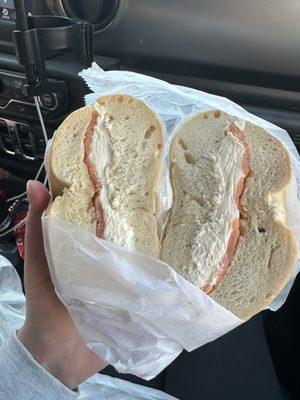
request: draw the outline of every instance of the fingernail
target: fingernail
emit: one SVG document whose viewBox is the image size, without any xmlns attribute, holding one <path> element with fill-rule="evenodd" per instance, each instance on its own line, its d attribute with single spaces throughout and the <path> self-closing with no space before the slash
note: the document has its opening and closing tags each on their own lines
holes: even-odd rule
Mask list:
<svg viewBox="0 0 300 400">
<path fill-rule="evenodd" d="M 27 183 L 26 187 L 27 193 L 27 198 L 29 203 L 31 203 L 31 186 L 32 182 L 30 179 Z"/>
</svg>

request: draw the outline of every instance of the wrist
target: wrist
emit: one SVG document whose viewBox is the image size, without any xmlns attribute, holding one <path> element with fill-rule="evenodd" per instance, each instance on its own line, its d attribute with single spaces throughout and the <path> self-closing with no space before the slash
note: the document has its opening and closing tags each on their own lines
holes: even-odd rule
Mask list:
<svg viewBox="0 0 300 400">
<path fill-rule="evenodd" d="M 76 390 L 78 385 L 76 381 L 68 376 L 66 372 L 62 369 L 63 362 L 60 361 L 55 353 L 51 352 L 48 348 L 48 344 L 41 338 L 35 337 L 32 333 L 27 330 L 26 326 L 23 326 L 16 334 L 17 337 L 22 344 L 35 360 L 39 364 L 53 376 L 61 382 L 66 387 L 71 390 Z"/>
</svg>

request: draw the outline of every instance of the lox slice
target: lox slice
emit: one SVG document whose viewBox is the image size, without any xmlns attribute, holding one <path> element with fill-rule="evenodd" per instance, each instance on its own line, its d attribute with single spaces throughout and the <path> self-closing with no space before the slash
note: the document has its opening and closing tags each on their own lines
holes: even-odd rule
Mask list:
<svg viewBox="0 0 300 400">
<path fill-rule="evenodd" d="M 157 233 L 156 212 L 156 186 L 161 164 L 161 151 L 163 143 L 163 128 L 157 116 L 145 103 L 132 97 L 124 95 L 113 95 L 99 98 L 93 107 L 86 107 L 72 113 L 57 130 L 52 145 L 50 157 L 50 182 L 53 193 L 54 200 L 47 210 L 48 214 L 55 215 L 80 227 L 85 228 L 103 238 L 121 246 L 141 251 L 158 258 L 160 247 Z"/>
</svg>

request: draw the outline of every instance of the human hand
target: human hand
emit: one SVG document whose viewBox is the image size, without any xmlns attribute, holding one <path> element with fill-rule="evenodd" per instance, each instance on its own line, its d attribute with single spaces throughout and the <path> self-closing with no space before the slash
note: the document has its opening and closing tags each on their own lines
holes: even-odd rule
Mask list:
<svg viewBox="0 0 300 400">
<path fill-rule="evenodd" d="M 105 362 L 101 359 L 86 346 L 79 334 L 67 310 L 57 296 L 51 279 L 43 245 L 41 218 L 42 214 L 49 202 L 49 194 L 46 188 L 39 182 L 29 180 L 27 188 L 29 207 L 26 226 L 24 278 L 26 301 L 26 319 L 24 325 L 17 333 L 19 339 L 36 360 L 54 376 L 70 389 L 74 389 L 81 383 L 106 366 Z"/>
</svg>

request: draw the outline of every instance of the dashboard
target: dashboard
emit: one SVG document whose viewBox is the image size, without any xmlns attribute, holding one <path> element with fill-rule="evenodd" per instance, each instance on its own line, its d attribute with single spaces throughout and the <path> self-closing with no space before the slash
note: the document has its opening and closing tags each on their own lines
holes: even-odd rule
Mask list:
<svg viewBox="0 0 300 400">
<path fill-rule="evenodd" d="M 16 16 L 15 12 L 14 1 L 12 0 L 0 0 L 0 20 L 5 21 L 14 21 Z"/>
<path fill-rule="evenodd" d="M 164 79 L 172 83 L 189 86 L 231 98 L 252 112 L 287 129 L 296 145 L 300 147 L 300 70 L 299 66 L 300 50 L 298 40 L 300 33 L 300 6 L 298 0 L 275 1 L 276 5 L 271 7 L 269 0 L 254 0 L 250 2 L 235 0 L 121 0 L 27 0 L 27 8 L 34 15 L 48 15 L 65 16 L 87 20 L 94 25 L 94 37 L 95 59 L 104 69 L 129 69 Z M 0 149 L 1 155 L 0 166 L 12 169 L 26 177 L 30 177 L 39 164 L 43 150 L 41 132 L 32 99 L 23 97 L 23 87 L 25 80 L 22 68 L 17 62 L 11 34 L 15 28 L 15 13 L 13 0 L 0 0 Z M 83 104 L 83 97 L 88 90 L 77 74 L 83 68 L 68 53 L 63 52 L 47 61 L 48 77 L 61 83 L 61 92 L 47 94 L 39 99 L 49 136 L 68 113 Z M 19 133 L 19 125 L 23 133 Z"/>
</svg>

